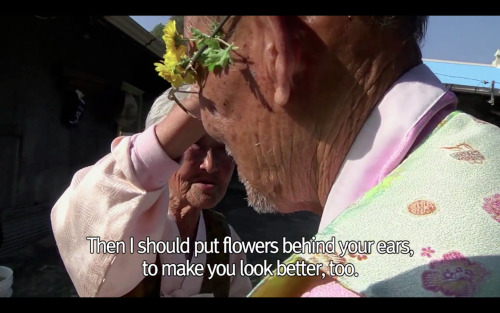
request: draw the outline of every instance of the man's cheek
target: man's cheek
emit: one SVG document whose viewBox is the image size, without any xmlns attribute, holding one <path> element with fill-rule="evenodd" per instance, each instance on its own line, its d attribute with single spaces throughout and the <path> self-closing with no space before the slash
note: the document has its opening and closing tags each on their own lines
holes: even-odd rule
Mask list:
<svg viewBox="0 0 500 313">
<path fill-rule="evenodd" d="M 220 178 L 222 182 L 229 182 L 232 176 L 233 171 L 233 166 L 231 165 L 226 165 L 222 168 L 221 172 L 221 176 Z"/>
</svg>

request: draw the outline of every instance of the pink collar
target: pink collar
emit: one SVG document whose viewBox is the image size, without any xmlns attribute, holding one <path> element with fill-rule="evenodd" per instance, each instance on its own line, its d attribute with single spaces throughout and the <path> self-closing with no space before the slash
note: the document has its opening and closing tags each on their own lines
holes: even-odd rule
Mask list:
<svg viewBox="0 0 500 313">
<path fill-rule="evenodd" d="M 456 108 L 457 100 L 456 96 L 447 90 L 444 86 L 425 64 L 421 64 L 408 72 L 399 79 L 387 93 L 368 118 L 349 151 L 339 174 L 331 189 L 320 222 L 319 231 L 325 227 L 346 208 L 378 183 L 401 163 L 410 150 L 416 143 L 417 138 L 422 139 L 419 135 L 433 130 L 430 124 L 438 122 L 447 114 Z"/>
</svg>

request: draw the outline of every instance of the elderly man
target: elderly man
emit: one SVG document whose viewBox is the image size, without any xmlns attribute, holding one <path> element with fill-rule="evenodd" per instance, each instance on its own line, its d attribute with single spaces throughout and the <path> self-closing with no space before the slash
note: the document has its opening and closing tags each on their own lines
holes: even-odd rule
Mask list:
<svg viewBox="0 0 500 313">
<path fill-rule="evenodd" d="M 419 16 L 238 16 L 229 18 L 221 27 L 221 38 L 239 48 L 232 53 L 232 64 L 221 70 L 210 72 L 197 68 L 202 121 L 207 132 L 214 138 L 224 143 L 236 161 L 240 178 L 247 190 L 249 202 L 257 211 L 286 213 L 307 210 L 321 215 L 320 230 L 313 240 L 336 243 L 333 251 L 303 251 L 292 256 L 286 261 L 291 264 L 322 263 L 318 275 L 311 277 L 269 275 L 251 292 L 254 296 L 500 296 L 500 244 L 500 175 L 500 129 L 456 110 L 457 99 L 422 62 L 419 44 L 425 33 L 427 18 Z M 195 17 L 185 17 L 186 35 L 191 30 L 211 33 L 210 26 L 223 20 L 218 17 Z"/>
</svg>

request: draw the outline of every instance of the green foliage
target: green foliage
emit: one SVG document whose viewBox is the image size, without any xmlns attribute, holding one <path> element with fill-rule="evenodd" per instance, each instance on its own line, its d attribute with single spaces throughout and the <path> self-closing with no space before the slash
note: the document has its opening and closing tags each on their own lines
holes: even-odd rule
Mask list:
<svg viewBox="0 0 500 313">
<path fill-rule="evenodd" d="M 231 50 L 235 50 L 238 48 L 233 45 L 235 44 L 230 44 L 221 39 L 220 33 L 216 34 L 212 37 L 203 33 L 197 29 L 192 28 L 191 30 L 198 49 L 199 50 L 203 48 L 206 44 L 206 48 L 203 51 L 199 57 L 200 62 L 210 71 L 212 71 L 217 67 L 225 68 L 228 64 L 234 64 L 230 55 Z M 217 25 L 212 28 L 215 29 Z"/>
</svg>

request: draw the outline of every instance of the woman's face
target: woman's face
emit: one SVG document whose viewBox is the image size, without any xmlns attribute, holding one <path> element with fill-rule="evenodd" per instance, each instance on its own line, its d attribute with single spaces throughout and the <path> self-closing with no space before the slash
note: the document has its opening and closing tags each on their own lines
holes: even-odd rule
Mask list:
<svg viewBox="0 0 500 313">
<path fill-rule="evenodd" d="M 170 192 L 170 198 L 190 205 L 201 209 L 212 208 L 221 201 L 226 192 L 234 170 L 235 164 L 232 157 L 226 153 L 225 146 L 208 136 L 204 136 L 197 142 L 188 148 L 184 153 L 180 161 L 180 168 L 171 178 L 169 182 Z"/>
</svg>

